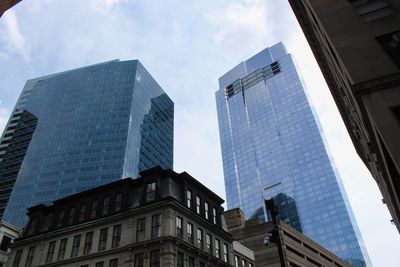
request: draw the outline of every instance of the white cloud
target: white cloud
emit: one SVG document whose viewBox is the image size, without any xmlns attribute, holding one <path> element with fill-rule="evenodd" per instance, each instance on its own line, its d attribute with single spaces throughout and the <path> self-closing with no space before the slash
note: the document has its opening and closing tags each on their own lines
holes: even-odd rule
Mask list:
<svg viewBox="0 0 400 267">
<path fill-rule="evenodd" d="M 19 28 L 18 23 L 17 17 L 14 10 L 9 10 L 4 14 L 3 18 L 4 35 L 2 39 L 7 41 L 7 52 L 11 54 L 17 54 L 22 55 L 26 62 L 30 62 L 30 54 L 31 50 L 30 45 L 26 40 Z"/>
<path fill-rule="evenodd" d="M 120 4 L 121 0 L 90 0 L 90 5 L 95 11 L 106 14 L 107 12 L 115 6 L 119 4 Z"/>
</svg>

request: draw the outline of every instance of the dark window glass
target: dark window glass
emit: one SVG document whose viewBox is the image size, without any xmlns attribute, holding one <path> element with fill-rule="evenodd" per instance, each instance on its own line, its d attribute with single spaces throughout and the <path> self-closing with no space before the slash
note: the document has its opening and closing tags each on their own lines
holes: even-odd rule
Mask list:
<svg viewBox="0 0 400 267">
<path fill-rule="evenodd" d="M 160 267 L 160 254 L 159 250 L 155 250 L 150 252 L 150 267 Z"/>
<path fill-rule="evenodd" d="M 110 197 L 108 196 L 106 196 L 103 201 L 103 204 L 102 215 L 107 215 L 109 211 Z"/>
<path fill-rule="evenodd" d="M 86 234 L 84 248 L 83 253 L 84 255 L 89 254 L 92 248 L 93 234 L 93 232 L 89 232 L 87 233 Z"/>
<path fill-rule="evenodd" d="M 72 224 L 74 219 L 75 213 L 75 207 L 73 207 L 72 209 L 71 207 L 69 214 L 67 223 L 68 225 Z"/>
<path fill-rule="evenodd" d="M 195 267 L 195 262 L 194 258 L 190 257 L 188 259 L 188 267 Z"/>
<path fill-rule="evenodd" d="M 109 267 L 118 267 L 118 259 L 117 258 L 115 259 L 111 259 L 109 262 Z"/>
<path fill-rule="evenodd" d="M 121 210 L 122 206 L 122 195 L 123 197 L 122 193 L 118 193 L 116 194 L 115 207 L 115 211 L 117 212 Z"/>
<path fill-rule="evenodd" d="M 159 214 L 157 215 L 152 216 L 152 238 L 159 238 L 161 235 L 161 217 Z"/>
<path fill-rule="evenodd" d="M 34 257 L 35 249 L 34 245 L 33 247 L 30 247 L 28 253 L 25 265 L 25 267 L 30 267 L 32 266 L 32 262 Z"/>
<path fill-rule="evenodd" d="M 243 258 L 242 261 L 242 266 L 245 267 L 247 266 L 247 264 L 245 260 Z"/>
<path fill-rule="evenodd" d="M 56 241 L 53 241 L 49 243 L 49 245 L 47 253 L 46 260 L 45 262 L 47 263 L 51 263 L 53 260 L 54 253 L 55 249 Z"/>
<path fill-rule="evenodd" d="M 96 200 L 92 202 L 90 217 L 90 219 L 94 219 L 96 217 L 97 211 L 98 201 Z"/>
<path fill-rule="evenodd" d="M 177 267 L 184 267 L 184 254 L 180 252 L 178 252 L 177 255 Z"/>
<path fill-rule="evenodd" d="M 220 256 L 220 241 L 217 239 L 215 239 L 215 248 L 216 254 L 214 255 L 218 258 L 220 258 L 221 254 Z"/>
<path fill-rule="evenodd" d="M 196 213 L 199 214 L 200 214 L 201 206 L 201 200 L 199 196 L 196 196 Z"/>
<path fill-rule="evenodd" d="M 99 245 L 98 250 L 101 251 L 106 249 L 107 240 L 108 232 L 108 228 L 104 228 L 100 230 L 100 234 Z"/>
<path fill-rule="evenodd" d="M 19 267 L 19 263 L 20 263 L 23 250 L 21 249 L 19 250 L 17 250 L 15 256 L 14 261 L 12 266 L 15 267 Z"/>
<path fill-rule="evenodd" d="M 147 184 L 146 189 L 146 201 L 151 201 L 155 200 L 156 188 L 156 183 L 154 182 Z"/>
<path fill-rule="evenodd" d="M 179 238 L 183 238 L 183 230 L 182 226 L 183 220 L 181 217 L 176 217 L 176 229 L 177 237 Z"/>
<path fill-rule="evenodd" d="M 186 203 L 188 208 L 191 208 L 192 204 L 192 192 L 189 190 L 187 190 L 186 195 L 186 201 L 187 201 Z"/>
<path fill-rule="evenodd" d="M 199 267 L 205 267 L 205 264 L 204 263 L 199 261 Z"/>
<path fill-rule="evenodd" d="M 216 223 L 216 210 L 214 207 L 212 210 L 212 220 L 215 225 Z"/>
<path fill-rule="evenodd" d="M 187 225 L 187 234 L 188 242 L 193 244 L 193 226 L 192 224 L 188 222 Z"/>
<path fill-rule="evenodd" d="M 223 252 L 224 256 L 223 260 L 226 262 L 228 262 L 228 245 L 224 243 L 223 246 Z"/>
<path fill-rule="evenodd" d="M 141 218 L 143 219 L 138 219 L 137 222 L 137 239 L 138 243 L 139 241 L 143 241 L 145 238 L 145 222 L 146 222 L 145 218 Z"/>
<path fill-rule="evenodd" d="M 208 220 L 209 218 L 209 204 L 210 203 L 206 202 L 204 204 L 204 214 L 206 219 Z"/>
<path fill-rule="evenodd" d="M 11 238 L 5 235 L 4 235 L 0 245 L 0 250 L 1 250 L 6 252 L 12 240 Z"/>
<path fill-rule="evenodd" d="M 61 227 L 63 224 L 64 219 L 65 215 L 65 211 L 63 210 L 59 213 L 57 223 L 57 227 Z"/>
<path fill-rule="evenodd" d="M 210 234 L 206 234 L 206 241 L 207 253 L 208 251 L 211 255 L 212 253 L 212 239 Z"/>
<path fill-rule="evenodd" d="M 97 262 L 95 265 L 95 267 L 104 267 L 104 262 Z"/>
<path fill-rule="evenodd" d="M 84 221 L 85 218 L 86 208 L 87 207 L 86 203 L 84 203 L 80 206 L 79 217 L 78 219 L 80 223 L 81 222 Z"/>
<path fill-rule="evenodd" d="M 197 239 L 198 247 L 201 249 L 203 249 L 203 231 L 201 229 L 197 228 Z"/>
<path fill-rule="evenodd" d="M 65 256 L 66 247 L 67 243 L 67 238 L 60 240 L 60 244 L 58 253 L 57 260 L 63 260 Z"/>
<path fill-rule="evenodd" d="M 121 233 L 121 224 L 117 225 L 116 224 L 113 228 L 112 246 L 112 248 L 118 247 L 120 245 Z"/>
<path fill-rule="evenodd" d="M 74 236 L 72 248 L 71 253 L 71 257 L 77 257 L 79 252 L 80 243 L 81 237 L 81 235 L 78 235 Z"/>
<path fill-rule="evenodd" d="M 138 254 L 136 254 L 135 257 L 135 263 L 134 267 L 143 267 L 144 265 L 144 258 L 142 253 Z"/>
</svg>

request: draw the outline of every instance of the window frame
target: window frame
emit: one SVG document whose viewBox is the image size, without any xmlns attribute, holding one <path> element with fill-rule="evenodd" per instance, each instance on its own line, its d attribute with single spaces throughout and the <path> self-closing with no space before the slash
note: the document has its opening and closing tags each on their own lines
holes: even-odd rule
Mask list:
<svg viewBox="0 0 400 267">
<path fill-rule="evenodd" d="M 161 214 L 156 214 L 152 216 L 152 239 L 160 238 L 161 236 Z"/>
<path fill-rule="evenodd" d="M 76 257 L 79 255 L 79 252 L 81 237 L 80 233 L 79 235 L 75 235 L 73 239 L 73 242 L 71 252 L 71 258 Z"/>
<path fill-rule="evenodd" d="M 83 252 L 83 255 L 87 255 L 90 254 L 91 251 L 93 246 L 93 231 L 92 231 L 85 233 L 85 240 Z"/>
<path fill-rule="evenodd" d="M 54 255 L 56 243 L 56 241 L 53 241 L 49 242 L 49 244 L 46 256 L 45 263 L 49 263 L 53 262 Z"/>
<path fill-rule="evenodd" d="M 119 247 L 120 245 L 122 229 L 122 225 L 120 224 L 116 225 L 113 226 L 112 242 L 111 247 L 114 248 Z"/>
<path fill-rule="evenodd" d="M 69 238 L 65 238 L 60 240 L 60 243 L 58 251 L 57 260 L 60 261 L 58 260 L 63 260 L 65 257 L 66 250 L 68 239 Z"/>
<path fill-rule="evenodd" d="M 107 245 L 108 233 L 108 228 L 109 227 L 100 229 L 99 241 L 98 246 L 98 251 L 102 251 L 106 250 Z"/>
<path fill-rule="evenodd" d="M 136 241 L 139 242 L 140 242 L 145 240 L 146 226 L 146 219 L 145 217 L 137 220 L 137 225 L 136 223 L 137 228 L 136 231 Z M 139 226 L 143 226 L 144 227 L 139 227 Z"/>
</svg>

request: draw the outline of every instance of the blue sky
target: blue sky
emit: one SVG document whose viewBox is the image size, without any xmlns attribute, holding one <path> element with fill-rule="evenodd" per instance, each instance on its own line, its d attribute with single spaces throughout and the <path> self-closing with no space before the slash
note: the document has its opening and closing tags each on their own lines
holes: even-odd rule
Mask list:
<svg viewBox="0 0 400 267">
<path fill-rule="evenodd" d="M 332 153 L 335 159 L 371 259 L 375 266 L 399 266 L 400 235 L 390 221 L 390 215 L 381 200 L 381 196 L 374 181 L 354 150 L 329 91 L 305 39 L 287 2 L 274 0 L 256 1 L 164 1 L 84 0 L 25 0 L 0 17 L 0 131 L 4 128 L 10 113 L 27 79 L 56 72 L 118 58 L 122 60 L 138 58 L 175 102 L 175 170 L 189 172 L 221 196 L 225 197 L 214 92 L 218 89 L 218 78 L 234 66 L 267 46 L 283 40 L 289 52 L 294 55 L 311 99 L 319 117 Z"/>
</svg>

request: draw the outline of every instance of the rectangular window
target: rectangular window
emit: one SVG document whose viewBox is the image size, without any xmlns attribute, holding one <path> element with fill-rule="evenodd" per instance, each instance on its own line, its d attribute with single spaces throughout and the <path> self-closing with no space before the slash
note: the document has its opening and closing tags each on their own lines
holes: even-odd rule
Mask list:
<svg viewBox="0 0 400 267">
<path fill-rule="evenodd" d="M 86 203 L 83 203 L 80 207 L 79 216 L 78 221 L 80 222 L 84 221 L 85 217 L 86 211 L 87 206 Z"/>
<path fill-rule="evenodd" d="M 200 214 L 201 202 L 201 200 L 199 196 L 196 196 L 196 213 L 199 214 Z"/>
<path fill-rule="evenodd" d="M 201 229 L 197 228 L 197 243 L 199 248 L 202 249 L 203 249 L 203 231 Z"/>
<path fill-rule="evenodd" d="M 67 238 L 60 240 L 60 244 L 58 253 L 57 260 L 63 260 L 65 256 L 65 254 L 67 242 L 68 239 Z"/>
<path fill-rule="evenodd" d="M 177 237 L 182 239 L 183 235 L 183 229 L 182 227 L 183 219 L 179 217 L 176 217 L 176 233 Z"/>
<path fill-rule="evenodd" d="M 216 210 L 214 207 L 212 210 L 212 220 L 214 224 L 218 223 L 216 221 Z"/>
<path fill-rule="evenodd" d="M 160 267 L 160 254 L 159 250 L 155 250 L 150 252 L 150 267 Z"/>
<path fill-rule="evenodd" d="M 95 267 L 104 267 L 104 262 L 97 262 L 95 265 Z"/>
<path fill-rule="evenodd" d="M 184 254 L 180 252 L 177 252 L 177 267 L 184 267 Z"/>
<path fill-rule="evenodd" d="M 118 259 L 117 258 L 115 259 L 111 259 L 109 262 L 109 267 L 118 267 Z"/>
<path fill-rule="evenodd" d="M 47 263 L 51 263 L 53 260 L 54 253 L 55 249 L 56 241 L 53 241 L 49 243 L 49 245 L 47 253 L 46 260 L 45 262 Z"/>
<path fill-rule="evenodd" d="M 246 267 L 247 265 L 246 261 L 243 259 L 242 260 L 242 266 Z"/>
<path fill-rule="evenodd" d="M 239 256 L 235 255 L 234 259 L 235 261 L 235 267 L 240 267 L 240 261 Z"/>
<path fill-rule="evenodd" d="M 199 261 L 199 267 L 205 267 L 205 264 L 204 263 Z"/>
<path fill-rule="evenodd" d="M 190 257 L 188 259 L 188 267 L 195 267 L 195 262 L 194 258 Z"/>
<path fill-rule="evenodd" d="M 208 202 L 204 202 L 204 211 L 205 217 L 208 221 L 209 217 L 209 204 Z"/>
<path fill-rule="evenodd" d="M 71 208 L 71 209 L 69 213 L 67 224 L 70 225 L 72 224 L 74 219 L 75 213 L 75 207 Z"/>
<path fill-rule="evenodd" d="M 34 245 L 33 247 L 30 247 L 28 253 L 25 265 L 25 267 L 30 267 L 32 266 L 32 262 L 34 257 L 35 249 Z"/>
<path fill-rule="evenodd" d="M 110 197 L 108 196 L 106 196 L 103 201 L 103 204 L 102 215 L 107 215 L 109 211 Z"/>
<path fill-rule="evenodd" d="M 139 253 L 141 254 L 136 254 L 135 256 L 134 267 L 143 267 L 144 265 L 144 260 L 143 253 Z"/>
<path fill-rule="evenodd" d="M 156 193 L 156 182 L 152 182 L 152 183 L 147 184 L 146 189 L 146 200 L 147 202 L 152 201 L 156 200 L 155 199 Z"/>
<path fill-rule="evenodd" d="M 80 243 L 81 235 L 77 235 L 75 236 L 74 236 L 72 249 L 71 253 L 71 257 L 77 257 L 79 252 Z"/>
<path fill-rule="evenodd" d="M 192 244 L 193 244 L 193 226 L 192 224 L 188 222 L 187 225 L 187 234 L 188 242 Z"/>
<path fill-rule="evenodd" d="M 121 233 L 121 224 L 117 225 L 116 224 L 113 228 L 112 244 L 112 248 L 118 247 L 120 245 Z"/>
<path fill-rule="evenodd" d="M 224 256 L 223 260 L 226 262 L 228 262 L 228 246 L 225 242 L 223 245 L 223 252 Z"/>
<path fill-rule="evenodd" d="M 159 238 L 161 235 L 161 224 L 160 220 L 161 216 L 159 214 L 157 215 L 152 216 L 152 238 Z"/>
<path fill-rule="evenodd" d="M 141 218 L 143 219 L 138 219 L 137 222 L 137 239 L 138 243 L 139 241 L 143 241 L 145 238 L 145 225 L 146 221 L 145 218 Z"/>
<path fill-rule="evenodd" d="M 90 217 L 90 219 L 94 219 L 95 218 L 97 214 L 97 211 L 98 201 L 96 200 L 92 202 Z"/>
<path fill-rule="evenodd" d="M 249 263 L 248 267 L 253 267 L 254 266 L 253 263 Z"/>
<path fill-rule="evenodd" d="M 187 190 L 186 195 L 187 207 L 190 208 L 191 208 L 192 204 L 192 192 L 189 190 Z"/>
<path fill-rule="evenodd" d="M 100 234 L 98 250 L 101 251 L 106 249 L 107 238 L 108 234 L 108 228 L 104 228 L 100 230 Z"/>
<path fill-rule="evenodd" d="M 92 248 L 93 234 L 93 232 L 89 232 L 87 233 L 86 234 L 84 247 L 83 254 L 85 255 L 89 254 Z"/>
<path fill-rule="evenodd" d="M 207 252 L 211 254 L 212 254 L 212 239 L 210 234 L 206 234 L 206 242 Z"/>
<path fill-rule="evenodd" d="M 121 210 L 122 206 L 122 193 L 118 193 L 116 194 L 115 207 L 115 211 L 117 212 Z"/>
<path fill-rule="evenodd" d="M 220 252 L 220 241 L 217 239 L 215 239 L 215 248 L 216 254 L 214 255 L 218 258 L 219 258 L 221 257 Z"/>
<path fill-rule="evenodd" d="M 57 227 L 61 227 L 63 224 L 65 215 L 65 211 L 63 210 L 59 213 L 57 223 Z"/>
<path fill-rule="evenodd" d="M 12 239 L 13 238 L 8 237 L 10 236 L 3 235 L 3 236 L 0 246 L 0 250 L 5 251 L 3 252 L 7 252 L 9 244 L 10 246 Z"/>
<path fill-rule="evenodd" d="M 23 250 L 21 249 L 19 250 L 17 250 L 14 260 L 12 267 L 19 267 L 19 265 L 20 263 Z"/>
</svg>

